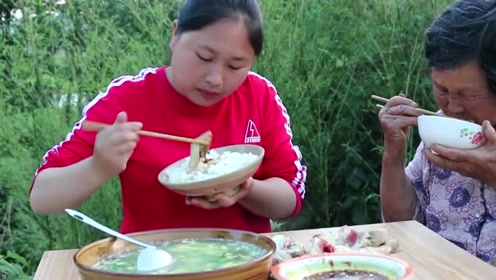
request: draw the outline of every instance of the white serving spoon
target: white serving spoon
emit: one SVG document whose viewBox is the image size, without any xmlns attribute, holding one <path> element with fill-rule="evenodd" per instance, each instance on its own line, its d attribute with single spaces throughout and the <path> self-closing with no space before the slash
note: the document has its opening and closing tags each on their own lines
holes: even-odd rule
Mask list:
<svg viewBox="0 0 496 280">
<path fill-rule="evenodd" d="M 154 246 L 144 243 L 115 231 L 95 221 L 89 217 L 77 211 L 70 209 L 65 209 L 65 212 L 74 218 L 106 233 L 113 236 L 134 244 L 140 246 L 144 248 L 139 254 L 137 260 L 137 270 L 141 272 L 147 272 L 159 269 L 167 266 L 173 262 L 173 257 L 167 252 Z"/>
</svg>

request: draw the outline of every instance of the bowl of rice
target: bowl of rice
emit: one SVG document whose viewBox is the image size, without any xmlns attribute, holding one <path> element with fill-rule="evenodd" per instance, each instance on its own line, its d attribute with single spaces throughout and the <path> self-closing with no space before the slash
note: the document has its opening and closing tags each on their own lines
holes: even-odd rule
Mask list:
<svg viewBox="0 0 496 280">
<path fill-rule="evenodd" d="M 261 164 L 265 154 L 265 150 L 260 146 L 249 144 L 238 144 L 209 150 L 205 161 L 201 161 L 196 169 L 190 171 L 189 166 L 190 156 L 184 158 L 170 165 L 161 171 L 158 176 L 160 183 L 169 189 L 179 194 L 187 196 L 205 196 L 211 201 L 215 200 L 214 196 L 219 193 L 223 193 L 229 196 L 235 195 L 239 190 L 239 186 L 256 173 Z"/>
</svg>

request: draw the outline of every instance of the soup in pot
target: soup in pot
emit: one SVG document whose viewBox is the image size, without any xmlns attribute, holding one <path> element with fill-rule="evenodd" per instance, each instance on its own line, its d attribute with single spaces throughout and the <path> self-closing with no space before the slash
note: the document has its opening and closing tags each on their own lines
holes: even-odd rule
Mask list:
<svg viewBox="0 0 496 280">
<path fill-rule="evenodd" d="M 208 239 L 185 239 L 167 242 L 157 245 L 157 247 L 161 248 L 170 253 L 175 259 L 172 264 L 164 268 L 148 273 L 151 274 L 173 274 L 203 272 L 233 267 L 251 262 L 261 257 L 267 253 L 267 250 L 250 243 L 241 241 L 226 239 L 206 238 Z M 95 265 L 94 268 L 105 271 L 117 273 L 126 273 L 133 274 L 138 273 L 136 268 L 137 258 L 140 250 L 134 250 L 129 252 L 108 256 Z"/>
</svg>

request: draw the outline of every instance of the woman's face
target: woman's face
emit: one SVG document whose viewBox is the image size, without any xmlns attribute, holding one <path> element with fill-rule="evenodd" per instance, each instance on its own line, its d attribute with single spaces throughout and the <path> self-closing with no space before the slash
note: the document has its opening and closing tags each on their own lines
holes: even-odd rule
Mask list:
<svg viewBox="0 0 496 280">
<path fill-rule="evenodd" d="M 484 73 L 476 62 L 470 62 L 453 69 L 443 70 L 439 70 L 433 69 L 431 73 L 434 95 L 440 107 L 445 114 L 449 116 L 461 119 L 472 120 L 479 124 L 485 120 L 489 120 L 493 126 L 496 125 L 496 96 L 489 91 Z"/>
<path fill-rule="evenodd" d="M 242 20 L 224 19 L 196 31 L 190 31 L 177 35 L 177 20 L 173 25 L 173 34 L 170 44 L 172 54 L 171 65 L 167 71 L 168 78 L 175 89 L 194 103 L 201 106 L 211 106 L 235 91 L 246 78 L 250 69 L 256 58 L 254 51 L 250 43 L 247 30 Z"/>
</svg>

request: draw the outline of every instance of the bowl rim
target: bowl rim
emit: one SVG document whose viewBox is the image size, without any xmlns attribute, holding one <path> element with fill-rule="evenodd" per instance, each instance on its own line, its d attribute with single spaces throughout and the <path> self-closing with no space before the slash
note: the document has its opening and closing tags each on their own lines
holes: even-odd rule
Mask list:
<svg viewBox="0 0 496 280">
<path fill-rule="evenodd" d="M 73 262 L 79 270 L 109 276 L 118 276 L 125 277 L 134 276 L 152 279 L 159 277 L 168 277 L 166 276 L 179 277 L 208 276 L 222 273 L 226 273 L 232 270 L 245 268 L 273 257 L 276 251 L 276 244 L 270 237 L 254 232 L 243 230 L 224 228 L 207 227 L 205 228 L 187 228 L 163 229 L 135 232 L 127 234 L 127 236 L 132 237 L 150 235 L 161 233 L 176 233 L 196 231 L 205 232 L 222 232 L 233 233 L 241 235 L 250 235 L 266 242 L 270 248 L 266 253 L 248 263 L 242 264 L 235 266 L 210 271 L 185 273 L 167 274 L 148 274 L 130 273 L 114 272 L 97 269 L 93 267 L 82 264 L 78 261 L 78 256 L 82 254 L 93 246 L 114 242 L 119 238 L 113 237 L 108 237 L 91 242 L 78 249 L 73 255 Z M 180 238 L 174 240 L 182 240 Z M 189 238 L 181 238 L 185 240 Z"/>
<path fill-rule="evenodd" d="M 469 125 L 475 128 L 480 128 L 481 130 L 482 126 L 481 125 L 474 122 L 472 122 L 465 120 L 447 116 L 443 115 L 420 115 L 422 116 L 418 116 L 417 119 L 427 119 L 442 118 L 450 122 L 454 122 L 456 123 Z M 420 126 L 419 123 L 418 126 Z"/>
<path fill-rule="evenodd" d="M 235 172 L 237 172 L 243 169 L 249 169 L 256 168 L 254 174 L 260 166 L 265 156 L 265 149 L 261 145 L 251 144 L 234 144 L 232 145 L 222 146 L 210 149 L 211 150 L 217 150 L 226 148 L 226 149 L 237 146 L 254 147 L 261 150 L 261 153 L 257 157 L 255 161 L 251 163 L 240 169 L 236 170 L 230 172 L 216 177 L 192 182 L 182 183 L 167 183 L 161 179 L 164 175 L 168 175 L 166 171 L 172 166 L 175 165 L 179 162 L 184 160 L 190 156 L 184 157 L 170 164 L 161 170 L 158 174 L 158 180 L 163 186 L 172 190 L 177 190 L 181 191 L 185 189 L 174 187 L 176 186 L 193 185 L 199 184 L 203 185 L 205 184 L 209 184 L 232 175 Z M 203 189 L 200 187 L 196 187 L 196 186 L 192 189 Z M 208 189 L 209 187 L 205 187 Z"/>
<path fill-rule="evenodd" d="M 383 259 L 388 261 L 397 263 L 405 268 L 405 274 L 401 276 L 401 280 L 405 279 L 409 279 L 413 274 L 414 270 L 413 266 L 409 263 L 399 258 L 393 256 L 381 254 L 368 253 L 360 252 L 339 252 L 335 253 L 325 253 L 311 254 L 305 255 L 298 257 L 289 259 L 275 265 L 271 269 L 271 273 L 276 277 L 283 278 L 283 275 L 281 273 L 281 269 L 286 266 L 289 266 L 294 263 L 300 261 L 309 259 L 326 258 L 335 256 L 340 257 L 340 256 L 347 257 L 362 257 L 374 259 Z"/>
</svg>

